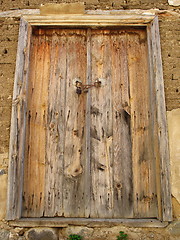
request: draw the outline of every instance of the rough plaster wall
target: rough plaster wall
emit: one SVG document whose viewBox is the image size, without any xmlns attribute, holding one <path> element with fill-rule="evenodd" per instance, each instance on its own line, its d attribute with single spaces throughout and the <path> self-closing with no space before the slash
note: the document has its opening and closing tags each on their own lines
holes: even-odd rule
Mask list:
<svg viewBox="0 0 180 240">
<path fill-rule="evenodd" d="M 37 0 L 1 0 L 2 10 L 5 11 L 12 9 L 34 8 L 38 8 L 41 3 L 45 4 L 46 3 L 51 3 L 72 2 L 84 2 L 89 9 L 98 9 L 96 8 L 105 9 L 119 8 L 126 9 L 132 9 L 136 8 L 141 9 L 148 9 L 152 8 L 165 9 L 173 9 L 174 7 L 169 5 L 167 0 L 78 0 L 58 0 L 60 1 L 54 0 L 41 0 L 43 1 Z"/>
<path fill-rule="evenodd" d="M 9 138 L 10 119 L 11 111 L 11 103 L 13 86 L 15 66 L 16 54 L 17 49 L 17 45 L 19 22 L 14 19 L 0 19 L 0 120 L 1 118 L 0 125 L 0 153 L 4 153 L 8 152 Z"/>
<path fill-rule="evenodd" d="M 160 35 L 161 41 L 162 57 L 163 67 L 163 71 L 165 87 L 166 106 L 169 111 L 180 107 L 180 52 L 180 43 L 179 45 L 180 37 L 180 14 L 174 15 L 170 15 L 169 13 L 165 13 L 163 14 L 159 14 Z"/>
<path fill-rule="evenodd" d="M 7 179 L 8 163 L 8 154 L 0 154 L 0 219 L 3 219 L 5 215 L 6 211 L 6 197 L 7 183 Z"/>
<path fill-rule="evenodd" d="M 172 194 L 176 199 L 179 203 L 180 201 L 180 192 L 179 188 L 180 184 L 180 142 L 180 109 L 176 109 L 167 113 L 168 121 L 169 138 L 170 152 L 170 159 L 171 169 L 172 189 Z"/>
<path fill-rule="evenodd" d="M 87 9 L 145 9 L 158 8 L 168 11 L 161 11 L 158 13 L 160 22 L 160 32 L 161 38 L 162 56 L 164 75 L 166 101 L 166 105 L 168 112 L 168 118 L 170 129 L 169 128 L 170 135 L 171 163 L 173 167 L 171 172 L 174 177 L 172 178 L 173 202 L 174 218 L 179 220 L 180 216 L 179 196 L 177 193 L 177 180 L 178 174 L 176 174 L 179 158 L 174 147 L 174 136 L 179 139 L 180 136 L 172 135 L 177 132 L 177 128 L 173 128 L 177 125 L 173 124 L 175 118 L 176 120 L 178 110 L 172 110 L 175 109 L 180 108 L 180 60 L 180 48 L 179 43 L 180 37 L 179 33 L 180 29 L 179 7 L 170 6 L 166 0 L 161 0 L 157 1 L 151 0 L 145 0 L 141 1 L 137 0 L 119 0 L 109 1 L 105 0 L 101 1 L 95 0 L 89 0 L 85 2 Z M 19 18 L 0 18 L 0 219 L 5 218 L 6 204 L 7 174 L 8 159 L 9 135 L 12 98 L 16 53 L 18 36 Z M 69 1 L 50 1 L 46 0 L 42 1 L 36 0 L 0 0 L 1 11 L 7 11 L 14 8 L 38 8 L 41 3 L 52 2 L 67 2 Z M 168 233 L 164 238 L 159 237 L 161 236 L 164 230 L 150 230 L 154 233 L 154 237 L 147 236 L 143 238 L 146 231 L 140 229 L 134 234 L 135 239 L 170 239 Z M 4 228 L 3 233 L 9 236 L 9 228 L 7 224 L 0 221 L 0 228 Z M 15 229 L 11 229 L 12 239 L 17 239 L 13 236 L 19 236 Z M 106 234 L 102 231 L 98 239 L 102 239 L 103 234 L 108 235 L 107 231 L 112 232 L 106 229 Z M 6 237 L 1 238 L 1 231 L 0 233 L 0 239 L 6 240 Z M 172 239 L 177 239 L 175 235 L 171 240 Z M 99 229 L 94 231 L 98 233 Z M 115 236 L 116 230 L 113 236 Z M 73 0 L 69 2 L 74 2 Z M 69 230 L 67 229 L 67 234 Z"/>
<path fill-rule="evenodd" d="M 15 68 L 15 64 L 17 45 L 18 34 L 19 22 L 14 19 L 0 19 L 0 219 L 4 219 L 6 212 L 6 193 L 7 187 L 8 157 L 9 139 L 10 125 L 12 97 L 14 77 Z"/>
</svg>

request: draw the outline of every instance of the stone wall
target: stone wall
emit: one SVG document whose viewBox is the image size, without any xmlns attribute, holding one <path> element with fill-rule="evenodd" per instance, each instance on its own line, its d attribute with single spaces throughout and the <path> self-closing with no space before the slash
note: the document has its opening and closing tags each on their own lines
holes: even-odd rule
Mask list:
<svg viewBox="0 0 180 240">
<path fill-rule="evenodd" d="M 177 10 L 177 7 L 175 7 L 176 3 L 174 2 L 178 2 L 178 0 L 169 0 L 169 2 L 173 2 L 175 3 L 170 5 L 167 0 L 78 0 L 58 0 L 60 1 L 54 0 L 42 0 L 44 1 L 36 0 L 8 0 L 10 1 L 5 0 L 1 0 L 1 7 L 2 11 L 7 11 L 12 9 L 39 8 L 39 5 L 43 3 L 43 4 L 48 3 L 60 3 L 64 2 L 68 3 L 77 2 L 84 2 L 86 6 L 86 9 L 138 9 L 148 9 L 155 8 L 163 10 L 169 9 L 173 10 Z"/>
<path fill-rule="evenodd" d="M 163 67 L 164 75 L 166 103 L 168 114 L 170 148 L 171 170 L 171 180 L 172 192 L 173 212 L 174 222 L 165 228 L 138 228 L 126 227 L 122 225 L 114 227 L 94 227 L 96 228 L 77 226 L 67 226 L 63 228 L 56 229 L 44 228 L 32 229 L 26 228 L 10 227 L 5 220 L 6 208 L 6 199 L 8 164 L 9 138 L 11 111 L 15 65 L 18 35 L 19 21 L 20 14 L 14 14 L 17 9 L 30 9 L 39 8 L 40 4 L 48 3 L 75 2 L 74 0 L 64 0 L 60 1 L 46 0 L 0 0 L 1 11 L 9 11 L 9 18 L 0 12 L 0 103 L 0 192 L 0 240 L 13 239 L 23 240 L 24 239 L 39 239 L 43 240 L 60 239 L 65 239 L 69 234 L 74 233 L 81 234 L 87 239 L 98 240 L 103 239 L 111 240 L 115 239 L 119 231 L 123 231 L 127 233 L 130 239 L 179 239 L 180 235 L 180 225 L 178 221 L 180 218 L 180 201 L 179 188 L 180 182 L 179 180 L 180 170 L 178 165 L 180 160 L 180 70 L 180 49 L 179 45 L 180 17 L 179 0 L 101 0 L 89 0 L 85 1 L 86 10 L 95 9 L 151 9 L 155 9 L 159 17 Z"/>
</svg>

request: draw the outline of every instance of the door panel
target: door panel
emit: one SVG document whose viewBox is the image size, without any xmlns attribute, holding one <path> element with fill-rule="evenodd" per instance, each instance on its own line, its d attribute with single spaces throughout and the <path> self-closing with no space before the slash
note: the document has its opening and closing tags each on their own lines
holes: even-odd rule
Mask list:
<svg viewBox="0 0 180 240">
<path fill-rule="evenodd" d="M 24 172 L 23 217 L 80 217 L 103 218 L 142 218 L 157 217 L 157 210 L 155 169 L 152 116 L 148 65 L 146 31 L 142 29 L 121 28 L 119 29 L 35 29 L 32 35 L 30 65 L 26 141 L 26 152 Z M 91 85 L 98 79 L 102 84 L 98 87 L 92 86 L 84 93 L 83 88 L 91 78 Z M 82 93 L 77 93 L 76 82 L 78 78 L 82 83 Z"/>
<path fill-rule="evenodd" d="M 26 159 L 25 163 L 23 201 L 23 217 L 54 216 L 63 216 L 67 217 L 74 216 L 84 216 L 84 189 L 84 174 L 83 170 L 84 166 L 85 142 L 85 116 L 86 96 L 76 94 L 76 88 L 74 84 L 74 79 L 78 77 L 85 83 L 86 81 L 86 30 L 73 29 L 75 30 L 48 29 L 44 30 L 36 30 L 33 35 L 32 44 L 32 52 L 30 61 L 31 63 L 29 81 L 29 92 L 28 105 L 29 112 L 35 118 L 29 117 L 27 137 Z M 40 121 L 36 120 L 39 115 Z"/>
</svg>

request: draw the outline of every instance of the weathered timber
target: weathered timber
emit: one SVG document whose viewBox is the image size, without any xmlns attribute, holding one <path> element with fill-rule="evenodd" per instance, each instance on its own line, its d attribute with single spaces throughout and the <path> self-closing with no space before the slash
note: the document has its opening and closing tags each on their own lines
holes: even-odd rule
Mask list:
<svg viewBox="0 0 180 240">
<path fill-rule="evenodd" d="M 95 87 L 91 89 L 91 121 L 90 125 L 91 133 L 91 184 L 92 191 L 91 202 L 91 217 L 109 218 L 112 217 L 113 207 L 113 187 L 112 148 L 113 129 L 112 122 L 112 99 L 111 84 L 112 86 L 111 77 L 111 59 L 109 55 L 110 51 L 110 30 L 92 30 L 92 47 L 91 51 L 92 57 L 92 80 L 94 83 L 98 78 L 101 82 L 101 87 Z"/>
<path fill-rule="evenodd" d="M 91 97 L 90 92 L 89 90 L 87 94 L 86 107 L 86 113 L 85 131 L 86 135 L 85 138 L 86 140 L 85 155 L 85 199 L 86 199 L 85 204 L 85 216 L 86 218 L 90 217 L 91 205 L 91 160 L 91 148 L 90 129 L 90 125 L 91 121 L 90 117 L 91 113 Z M 86 84 L 91 84 L 92 82 L 92 60 L 91 49 L 92 45 L 91 40 L 91 28 L 87 29 L 87 77 L 86 75 L 87 80 Z"/>
<path fill-rule="evenodd" d="M 27 93 L 29 65 L 29 54 L 30 44 L 31 28 L 29 24 L 25 21 L 22 18 L 20 24 L 18 47 L 17 53 L 16 70 L 15 75 L 14 90 L 12 104 L 12 111 L 10 141 L 9 163 L 8 186 L 7 214 L 7 219 L 15 219 L 20 218 L 21 214 L 22 206 L 22 198 L 23 176 L 23 170 L 25 146 L 26 120 L 27 103 L 26 101 L 27 97 Z"/>
<path fill-rule="evenodd" d="M 65 31 L 58 32 L 60 31 L 54 29 L 50 30 L 46 30 L 46 34 L 49 36 L 50 52 L 50 75 L 48 91 L 48 106 L 47 121 L 47 125 L 46 132 L 47 130 L 46 151 L 46 160 L 45 187 L 45 195 L 44 216 L 62 216 L 63 195 L 62 197 L 63 187 L 63 163 L 64 159 L 63 155 L 64 149 L 64 128 L 65 100 L 65 90 L 66 68 L 66 61 L 63 60 L 66 59 L 66 48 L 64 47 L 66 43 L 66 36 Z"/>
<path fill-rule="evenodd" d="M 164 13 L 162 12 L 167 12 L 167 10 L 160 10 L 156 9 L 148 10 L 143 10 L 139 9 L 137 10 L 125 10 L 127 11 L 121 10 L 86 10 L 84 14 L 89 15 L 111 15 L 109 14 L 116 15 L 128 15 L 136 17 L 137 15 L 141 16 L 142 19 L 144 15 L 145 17 L 146 15 L 146 20 L 148 15 L 149 19 L 149 22 L 152 21 L 155 16 L 155 14 L 159 12 Z M 16 9 L 18 10 L 13 10 L 2 12 L 0 12 L 0 17 L 20 17 L 28 15 L 35 15 L 36 17 L 40 16 L 40 9 Z M 73 14 L 71 14 L 71 17 L 75 15 Z M 32 17 L 33 19 L 33 16 Z"/>
<path fill-rule="evenodd" d="M 153 114 L 157 116 L 156 121 L 157 121 L 156 130 L 155 148 L 156 156 L 156 170 L 157 168 L 156 177 L 157 181 L 156 181 L 158 192 L 158 196 L 159 218 L 165 221 L 172 221 L 172 212 L 171 193 L 169 177 L 170 177 L 170 168 L 169 153 L 168 138 L 167 129 L 166 112 L 164 90 L 164 85 L 162 67 L 161 51 L 159 31 L 158 17 L 155 17 L 153 21 L 152 20 L 152 25 L 148 26 L 148 37 L 149 35 L 148 41 L 149 53 L 150 73 L 151 79 L 154 88 L 155 100 L 154 98 L 156 108 L 155 109 L 155 113 Z"/>
<path fill-rule="evenodd" d="M 42 26 L 47 25 L 51 26 L 55 25 L 68 26 L 99 26 L 124 26 L 133 25 L 142 26 L 147 24 L 153 20 L 154 16 L 153 14 L 149 14 L 145 15 L 141 14 L 134 14 L 132 13 L 131 15 L 125 14 L 116 15 L 112 14 L 106 15 L 97 14 L 99 15 L 93 14 L 68 14 L 44 16 L 38 15 L 32 15 L 34 16 L 28 15 L 24 16 L 24 19 L 30 23 L 32 25 L 37 25 Z"/>
<path fill-rule="evenodd" d="M 152 114 L 150 110 L 151 103 L 149 93 L 148 64 L 147 51 L 146 30 L 138 30 L 134 36 L 131 34 L 128 35 L 128 52 L 129 74 L 130 87 L 131 107 L 131 127 L 132 149 L 132 158 L 133 180 L 133 193 L 134 213 L 134 217 L 138 218 L 149 217 L 157 217 L 157 208 L 156 210 L 157 198 L 155 180 L 155 161 L 153 153 L 153 149 L 151 119 Z"/>
<path fill-rule="evenodd" d="M 74 84 L 74 79 L 79 78 L 84 85 L 86 82 L 86 68 L 87 64 L 86 45 L 86 30 L 77 29 L 71 29 L 67 31 L 66 59 L 65 60 L 67 65 L 66 72 L 67 76 L 66 77 L 65 115 L 64 152 L 64 167 L 63 190 L 63 204 L 64 216 L 69 217 L 75 216 L 78 217 L 84 216 L 85 196 L 85 167 L 84 163 L 85 155 L 85 123 L 86 115 L 85 117 L 86 98 L 86 94 L 77 94 L 75 85 Z"/>
<path fill-rule="evenodd" d="M 133 193 L 132 174 L 132 155 L 131 132 L 131 128 L 130 124 L 131 122 L 130 101 L 130 92 L 128 67 L 127 44 L 127 39 L 128 31 L 123 31 L 115 30 L 111 32 L 112 71 L 112 87 L 113 109 L 113 177 L 114 199 L 114 217 L 117 218 L 121 217 L 128 218 L 133 218 L 133 201 L 132 197 Z"/>
<path fill-rule="evenodd" d="M 156 184 L 157 198 L 158 218 L 162 220 L 162 215 L 161 192 L 160 173 L 160 156 L 158 139 L 158 135 L 157 116 L 157 110 L 156 91 L 154 85 L 154 75 L 153 71 L 152 52 L 152 39 L 151 28 L 149 25 L 147 28 L 147 34 L 148 50 L 148 54 L 149 72 L 149 76 L 150 92 L 151 110 L 152 114 L 153 112 L 151 122 L 152 124 L 153 138 L 152 140 L 154 148 L 154 159 L 156 167 L 155 176 L 156 174 Z"/>
<path fill-rule="evenodd" d="M 46 143 L 47 110 L 48 104 L 47 98 L 49 78 L 50 60 L 49 62 L 50 47 L 47 40 L 47 36 L 44 34 L 44 30 L 39 29 L 39 35 L 35 35 L 32 42 L 34 46 L 32 46 L 32 57 L 30 60 L 31 64 L 30 67 L 28 95 L 28 104 L 27 115 L 28 113 L 26 144 L 26 152 L 25 163 L 23 197 L 24 201 L 23 212 L 23 216 L 30 216 L 32 217 L 43 216 L 44 198 L 45 174 L 45 165 Z"/>
<path fill-rule="evenodd" d="M 85 144 L 85 131 L 84 127 L 85 119 L 86 94 L 78 95 L 74 83 L 74 79 L 78 77 L 85 83 L 86 79 L 86 64 L 81 64 L 81 62 L 86 63 L 86 42 L 85 30 L 41 30 L 34 31 L 34 41 L 39 42 L 32 47 L 32 58 L 30 70 L 31 71 L 30 78 L 28 111 L 29 117 L 27 138 L 26 171 L 24 175 L 24 197 L 25 201 L 24 206 L 23 216 L 35 217 L 36 216 L 68 216 L 75 215 L 79 213 L 81 217 L 84 216 L 84 204 L 85 200 L 84 193 L 85 189 L 83 180 L 84 172 Z"/>
<path fill-rule="evenodd" d="M 81 226 L 94 227 L 111 227 L 116 226 L 123 227 L 121 226 L 136 227 L 160 227 L 165 228 L 168 224 L 168 222 L 162 222 L 158 220 L 154 219 L 98 219 L 88 218 L 90 219 L 82 218 L 22 218 L 22 219 L 14 221 L 9 222 L 10 226 L 29 227 L 66 227 L 69 225 Z"/>
</svg>

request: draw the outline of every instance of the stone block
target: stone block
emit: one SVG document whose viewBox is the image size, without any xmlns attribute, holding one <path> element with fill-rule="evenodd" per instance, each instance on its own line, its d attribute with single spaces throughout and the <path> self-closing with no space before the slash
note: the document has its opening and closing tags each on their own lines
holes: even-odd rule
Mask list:
<svg viewBox="0 0 180 240">
<path fill-rule="evenodd" d="M 56 230 L 55 230 L 51 228 L 33 228 L 31 229 L 25 233 L 25 236 L 27 240 L 58 240 L 58 236 L 57 235 Z"/>
<path fill-rule="evenodd" d="M 87 5 L 91 5 L 95 4 L 95 5 L 99 4 L 99 1 L 97 0 L 86 0 L 85 3 Z"/>
<path fill-rule="evenodd" d="M 175 197 L 172 197 L 172 201 L 173 211 L 173 219 L 178 220 L 180 220 L 180 204 L 176 199 Z"/>
<path fill-rule="evenodd" d="M 9 238 L 9 240 L 18 240 L 19 236 L 18 233 L 17 233 L 12 230 L 10 233 Z"/>
<path fill-rule="evenodd" d="M 91 239 L 91 237 L 93 233 L 94 229 L 93 231 L 93 228 L 84 227 L 76 226 L 71 226 L 73 227 L 64 228 L 60 234 L 59 238 L 62 239 L 63 239 L 62 236 L 62 234 L 65 238 L 66 240 L 66 236 L 67 237 L 71 234 L 76 234 L 81 236 L 85 238 L 86 239 Z"/>
<path fill-rule="evenodd" d="M 175 221 L 177 222 L 174 222 L 168 226 L 168 230 L 171 236 L 173 236 L 180 237 L 180 221 Z"/>
<path fill-rule="evenodd" d="M 0 229 L 0 240 L 9 240 L 9 238 L 10 232 L 8 230 Z"/>
<path fill-rule="evenodd" d="M 0 167 L 5 168 L 8 166 L 8 153 L 4 153 L 0 154 Z"/>
<path fill-rule="evenodd" d="M 84 3 L 80 3 L 76 2 L 78 3 L 69 3 L 53 4 L 47 4 L 43 5 L 40 7 L 40 11 L 41 15 L 45 15 L 58 14 L 84 14 L 85 10 Z"/>
<path fill-rule="evenodd" d="M 7 173 L 6 169 L 0 169 L 0 219 L 1 219 L 5 218 L 6 212 L 6 207 L 7 191 Z M 0 239 L 1 240 L 1 236 Z"/>
<path fill-rule="evenodd" d="M 176 6 L 180 6 L 180 0 L 168 0 L 169 5 Z"/>
</svg>

